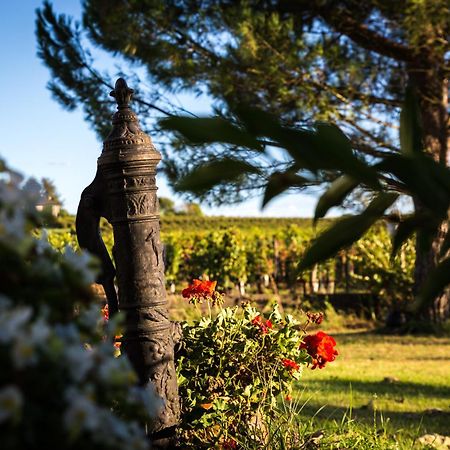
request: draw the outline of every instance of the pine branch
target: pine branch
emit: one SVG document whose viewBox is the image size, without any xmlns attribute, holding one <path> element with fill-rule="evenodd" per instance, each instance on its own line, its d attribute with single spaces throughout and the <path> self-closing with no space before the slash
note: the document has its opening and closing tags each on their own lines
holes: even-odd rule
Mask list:
<svg viewBox="0 0 450 450">
<path fill-rule="evenodd" d="M 406 62 L 412 61 L 416 56 L 412 48 L 383 36 L 372 30 L 365 24 L 355 20 L 352 13 L 346 9 L 341 9 L 338 11 L 334 8 L 320 8 L 320 14 L 324 20 L 338 32 L 344 34 L 360 46 L 366 49 L 387 57 Z"/>
</svg>

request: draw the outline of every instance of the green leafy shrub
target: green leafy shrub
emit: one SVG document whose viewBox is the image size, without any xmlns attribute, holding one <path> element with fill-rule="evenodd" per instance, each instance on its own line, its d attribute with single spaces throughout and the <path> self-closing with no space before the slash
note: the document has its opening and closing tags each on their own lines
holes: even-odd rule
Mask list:
<svg viewBox="0 0 450 450">
<path fill-rule="evenodd" d="M 415 257 L 414 244 L 412 238 L 405 242 L 396 258 L 391 257 L 391 238 L 385 225 L 381 223 L 376 227 L 370 230 L 365 237 L 354 244 L 349 256 L 354 266 L 354 270 L 352 274 L 352 281 L 357 288 L 367 290 L 379 296 L 386 307 L 398 306 L 407 301 L 413 301 L 413 287 L 414 281 L 413 277 Z"/>
<path fill-rule="evenodd" d="M 255 308 L 248 305 L 220 309 L 216 316 L 209 315 L 191 324 L 183 323 L 183 347 L 178 357 L 178 374 L 180 394 L 182 401 L 182 423 L 180 427 L 181 438 L 185 445 L 195 448 L 211 448 L 215 445 L 232 448 L 242 441 L 250 441 L 263 446 L 267 435 L 267 424 L 275 412 L 280 395 L 289 400 L 293 381 L 300 379 L 302 367 L 308 363 L 314 363 L 314 358 L 301 346 L 307 324 L 315 319 L 311 314 L 302 325 L 290 314 L 282 315 L 275 305 L 267 317 L 263 317 Z M 209 301 L 207 293 L 204 297 Z"/>
</svg>

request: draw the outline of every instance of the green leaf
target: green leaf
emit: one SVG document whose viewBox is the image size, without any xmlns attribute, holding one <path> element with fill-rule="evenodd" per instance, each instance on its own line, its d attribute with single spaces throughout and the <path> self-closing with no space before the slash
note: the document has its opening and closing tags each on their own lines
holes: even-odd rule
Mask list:
<svg viewBox="0 0 450 450">
<path fill-rule="evenodd" d="M 435 300 L 450 283 L 450 258 L 448 258 L 443 261 L 430 273 L 421 289 L 417 298 L 414 302 L 411 309 L 416 312 L 428 305 Z"/>
<path fill-rule="evenodd" d="M 376 216 L 378 217 L 384 214 L 385 210 L 393 204 L 397 199 L 399 195 L 398 193 L 388 192 L 384 192 L 377 195 L 371 202 L 366 209 L 362 214 L 368 216 Z"/>
<path fill-rule="evenodd" d="M 344 199 L 359 183 L 357 180 L 347 175 L 343 175 L 333 181 L 327 190 L 320 198 L 316 206 L 314 218 L 314 223 L 316 223 L 318 219 L 324 217 L 331 207 L 340 205 Z"/>
<path fill-rule="evenodd" d="M 181 179 L 176 185 L 176 191 L 188 191 L 197 194 L 203 194 L 218 184 L 225 182 L 233 181 L 243 174 L 258 173 L 258 169 L 249 163 L 239 160 L 231 158 L 225 158 L 220 160 L 215 161 L 205 164 L 194 169 Z"/>
<path fill-rule="evenodd" d="M 392 244 L 391 259 L 395 258 L 396 255 L 406 240 L 408 240 L 422 223 L 423 218 L 419 218 L 416 216 L 412 216 L 400 222 L 396 228 L 395 233 L 393 237 Z"/>
<path fill-rule="evenodd" d="M 249 133 L 235 126 L 228 121 L 219 117 L 210 118 L 172 117 L 162 119 L 159 123 L 163 129 L 173 130 L 177 131 L 193 143 L 197 144 L 201 144 L 217 142 L 230 144 L 242 147 L 250 148 L 258 151 L 262 151 L 263 147 L 256 138 Z"/>
<path fill-rule="evenodd" d="M 277 119 L 271 114 L 259 109 L 242 105 L 237 108 L 235 112 L 237 116 L 241 121 L 249 132 L 254 135 L 259 136 L 276 137 L 277 133 L 281 130 L 281 126 Z"/>
<path fill-rule="evenodd" d="M 321 170 L 330 170 L 334 171 L 338 170 L 345 173 L 375 189 L 379 189 L 378 175 L 375 170 L 361 161 L 354 155 L 350 141 L 338 127 L 332 124 L 318 123 L 315 131 L 302 129 L 280 128 L 273 137 L 281 146 L 285 148 L 298 165 L 316 173 Z"/>
<path fill-rule="evenodd" d="M 423 148 L 422 141 L 422 132 L 420 118 L 420 111 L 417 97 L 411 87 L 407 87 L 405 94 L 405 97 L 400 116 L 400 146 L 403 154 L 412 156 L 422 153 Z"/>
<path fill-rule="evenodd" d="M 323 158 L 327 159 L 332 168 L 339 169 L 345 173 L 365 183 L 369 186 L 375 189 L 379 189 L 379 184 L 378 177 L 375 170 L 358 159 L 353 152 L 351 142 L 343 132 L 336 125 L 328 123 L 317 123 L 316 128 L 317 132 L 314 138 L 315 150 L 321 153 Z"/>
<path fill-rule="evenodd" d="M 417 198 L 431 211 L 442 217 L 446 217 L 450 199 L 450 171 L 441 165 L 433 161 L 429 156 L 423 155 L 418 155 L 414 157 L 407 157 L 400 155 L 389 155 L 384 158 L 382 162 L 377 165 L 380 170 L 391 173 L 403 183 L 407 188 L 410 194 Z"/>
<path fill-rule="evenodd" d="M 283 192 L 292 187 L 299 187 L 303 186 L 310 181 L 304 177 L 300 176 L 295 173 L 291 171 L 286 171 L 284 172 L 275 172 L 271 174 L 269 178 L 266 186 L 262 204 L 262 207 L 266 206 L 269 201 Z"/>
<path fill-rule="evenodd" d="M 276 132 L 268 136 L 271 138 L 287 151 L 299 167 L 307 169 L 315 173 L 321 170 L 332 168 L 329 160 L 323 157 L 323 150 L 321 147 L 317 151 L 314 139 L 315 131 L 302 129 L 284 128 L 280 127 Z"/>
<path fill-rule="evenodd" d="M 393 204 L 398 197 L 398 194 L 392 193 L 380 193 L 370 204 L 366 210 L 360 215 L 343 218 L 334 224 L 318 237 L 307 250 L 298 267 L 299 272 L 312 267 L 317 263 L 326 260 L 334 255 L 340 250 L 352 244 L 360 239 L 365 233 L 383 214 L 385 210 Z"/>
<path fill-rule="evenodd" d="M 426 251 L 434 238 L 439 222 L 429 214 L 417 214 L 407 218 L 398 224 L 392 242 L 392 246 L 391 259 L 393 259 L 400 249 L 405 241 L 411 237 L 415 231 L 417 232 L 418 240 L 418 244 L 420 248 Z"/>
</svg>

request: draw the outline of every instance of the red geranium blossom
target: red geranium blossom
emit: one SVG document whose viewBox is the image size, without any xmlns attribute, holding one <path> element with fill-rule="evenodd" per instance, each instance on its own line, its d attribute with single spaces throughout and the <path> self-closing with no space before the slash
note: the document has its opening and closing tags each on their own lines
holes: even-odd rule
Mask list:
<svg viewBox="0 0 450 450">
<path fill-rule="evenodd" d="M 269 319 L 265 319 L 260 315 L 259 315 L 252 319 L 251 323 L 256 326 L 259 327 L 262 334 L 267 334 L 269 329 L 270 329 L 274 328 L 272 323 Z"/>
<path fill-rule="evenodd" d="M 299 364 L 292 360 L 288 359 L 283 359 L 282 362 L 283 366 L 291 372 L 295 372 L 295 371 L 299 370 L 300 366 Z"/>
<path fill-rule="evenodd" d="M 103 317 L 104 321 L 107 322 L 109 321 L 109 311 L 108 304 L 106 304 L 101 310 Z M 121 345 L 121 341 L 120 340 L 122 337 L 122 335 L 116 335 L 115 338 L 114 343 L 114 347 L 119 350 L 120 350 Z"/>
<path fill-rule="evenodd" d="M 223 304 L 223 295 L 215 290 L 217 282 L 215 281 L 204 280 L 194 279 L 192 283 L 186 288 L 182 292 L 182 296 L 188 299 L 190 303 L 195 304 L 200 303 L 204 300 L 208 301 L 213 306 L 219 305 Z"/>
<path fill-rule="evenodd" d="M 337 350 L 335 350 L 336 343 L 334 338 L 321 331 L 313 335 L 309 335 L 304 338 L 303 342 L 300 346 L 300 348 L 306 349 L 312 360 L 312 369 L 315 369 L 316 367 L 323 368 L 327 362 L 332 362 L 338 354 Z"/>
<path fill-rule="evenodd" d="M 230 450 L 237 449 L 237 442 L 233 439 L 229 438 L 231 439 L 228 439 L 221 444 L 221 448 L 224 450 Z"/>
<path fill-rule="evenodd" d="M 109 320 L 109 311 L 108 304 L 106 304 L 101 310 L 103 317 L 104 320 L 107 321 Z"/>
<path fill-rule="evenodd" d="M 204 298 L 211 297 L 214 293 L 217 282 L 215 281 L 204 280 L 194 279 L 191 285 L 190 285 L 182 291 L 182 296 L 185 298 L 193 298 L 191 297 Z"/>
<path fill-rule="evenodd" d="M 315 313 L 309 312 L 307 312 L 306 315 L 309 321 L 313 323 L 320 324 L 324 321 L 323 320 L 324 317 L 322 312 Z"/>
<path fill-rule="evenodd" d="M 121 343 L 120 339 L 122 338 L 122 335 L 117 335 L 116 337 L 115 335 L 114 346 L 115 348 L 120 350 L 121 346 L 122 341 Z"/>
</svg>

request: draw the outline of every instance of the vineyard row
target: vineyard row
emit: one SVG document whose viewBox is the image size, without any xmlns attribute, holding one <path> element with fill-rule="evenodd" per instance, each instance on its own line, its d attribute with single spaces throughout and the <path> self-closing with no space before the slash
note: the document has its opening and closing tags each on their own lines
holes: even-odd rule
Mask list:
<svg viewBox="0 0 450 450">
<path fill-rule="evenodd" d="M 238 285 L 242 292 L 249 284 L 261 291 L 266 287 L 276 290 L 279 285 L 301 294 L 348 292 L 366 292 L 379 296 L 387 302 L 404 300 L 411 296 L 413 280 L 414 250 L 412 242 L 407 242 L 395 260 L 390 259 L 391 243 L 390 236 L 386 226 L 381 224 L 350 248 L 342 251 L 334 258 L 300 274 L 297 271 L 297 265 L 307 247 L 315 236 L 313 228 L 293 224 L 276 229 L 256 227 L 245 229 L 231 228 L 202 231 L 198 230 L 161 232 L 161 237 L 164 245 L 165 273 L 168 286 L 185 284 L 194 278 L 205 276 L 218 281 L 219 287 L 224 290 Z M 48 230 L 48 239 L 52 246 L 61 251 L 68 245 L 78 248 L 74 229 L 68 230 Z M 111 228 L 104 228 L 102 236 L 110 252 L 113 245 L 113 237 Z"/>
</svg>

